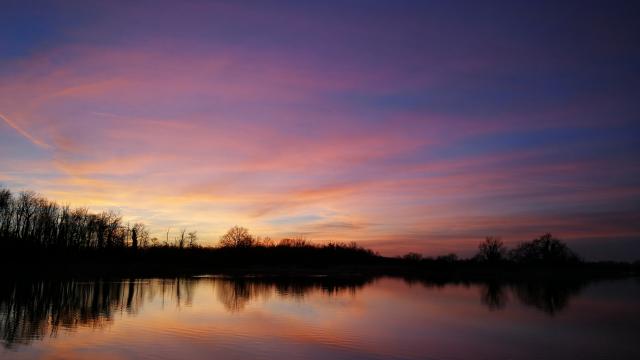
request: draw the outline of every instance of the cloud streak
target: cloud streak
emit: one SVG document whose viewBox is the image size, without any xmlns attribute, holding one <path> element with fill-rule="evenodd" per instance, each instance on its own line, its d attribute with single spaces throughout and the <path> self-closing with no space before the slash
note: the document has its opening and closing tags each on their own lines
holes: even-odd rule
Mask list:
<svg viewBox="0 0 640 360">
<path fill-rule="evenodd" d="M 473 251 L 476 240 L 486 235 L 502 235 L 509 242 L 546 230 L 577 241 L 590 233 L 632 240 L 639 230 L 619 223 L 620 230 L 591 223 L 610 221 L 618 213 L 628 223 L 640 209 L 640 161 L 637 94 L 635 43 L 621 27 L 594 28 L 567 5 L 548 19 L 543 5 L 502 6 L 492 17 L 482 11 L 461 13 L 455 5 L 415 2 L 399 6 L 394 2 L 353 6 L 348 4 L 242 5 L 195 1 L 176 9 L 172 3 L 128 5 L 69 3 L 56 7 L 68 22 L 48 14 L 42 34 L 34 28 L 33 39 L 0 37 L 0 46 L 12 46 L 0 59 L 0 107 L 8 133 L 0 132 L 0 140 L 19 134 L 30 143 L 0 142 L 0 164 L 6 185 L 37 190 L 59 201 L 100 209 L 119 209 L 126 218 L 144 218 L 159 232 L 170 226 L 197 228 L 205 243 L 214 243 L 226 228 L 239 223 L 273 237 L 306 234 L 316 241 L 357 240 L 393 255 L 404 252 Z M 608 40 L 595 42 L 576 42 L 574 34 Z M 608 14 L 607 9 L 593 9 L 588 5 L 579 14 Z M 13 26 L 24 26 L 31 21 L 16 14 Z"/>
<path fill-rule="evenodd" d="M 44 142 L 36 138 L 13 121 L 6 116 L 7 115 L 0 114 L 0 119 L 4 120 L 4 123 L 13 129 L 19 134 L 26 139 L 32 143 L 32 144 L 44 149 L 50 149 L 51 146 Z"/>
</svg>

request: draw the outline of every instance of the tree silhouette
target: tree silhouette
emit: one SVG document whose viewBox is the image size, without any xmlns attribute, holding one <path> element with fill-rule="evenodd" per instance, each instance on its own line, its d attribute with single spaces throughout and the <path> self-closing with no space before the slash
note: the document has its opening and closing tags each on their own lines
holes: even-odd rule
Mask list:
<svg viewBox="0 0 640 360">
<path fill-rule="evenodd" d="M 198 238 L 196 230 L 191 232 L 189 232 L 187 236 L 188 242 L 188 244 L 190 248 L 194 248 L 198 246 L 197 244 Z"/>
<path fill-rule="evenodd" d="M 132 248 L 134 252 L 137 251 L 138 246 L 138 242 L 137 231 L 135 227 L 131 230 Z"/>
<path fill-rule="evenodd" d="M 54 250 L 104 249 L 108 248 L 113 249 L 126 247 L 129 233 L 128 227 L 123 225 L 121 217 L 113 212 L 105 212 L 97 214 L 92 214 L 85 208 L 77 208 L 73 209 L 68 206 L 61 206 L 42 197 L 33 192 L 25 191 L 14 195 L 7 189 L 0 189 L 0 246 L 16 249 L 47 249 Z M 134 229 L 139 240 L 141 235 L 148 236 L 147 231 L 141 232 L 143 224 Z"/>
<path fill-rule="evenodd" d="M 531 241 L 520 244 L 510 252 L 510 258 L 515 262 L 523 264 L 548 264 L 552 265 L 576 263 L 580 261 L 579 257 L 564 243 L 558 239 L 553 237 L 549 232 L 538 238 Z"/>
<path fill-rule="evenodd" d="M 180 237 L 178 239 L 179 248 L 182 249 L 184 248 L 187 238 L 186 240 L 186 229 L 182 229 L 180 233 Z"/>
<path fill-rule="evenodd" d="M 229 229 L 227 233 L 221 237 L 220 242 L 223 247 L 244 248 L 252 247 L 255 241 L 253 237 L 245 227 L 235 226 Z"/>
<path fill-rule="evenodd" d="M 483 242 L 479 244 L 478 249 L 478 253 L 475 258 L 481 261 L 491 263 L 495 263 L 503 261 L 507 252 L 507 250 L 504 244 L 500 238 L 490 236 L 485 238 Z"/>
</svg>

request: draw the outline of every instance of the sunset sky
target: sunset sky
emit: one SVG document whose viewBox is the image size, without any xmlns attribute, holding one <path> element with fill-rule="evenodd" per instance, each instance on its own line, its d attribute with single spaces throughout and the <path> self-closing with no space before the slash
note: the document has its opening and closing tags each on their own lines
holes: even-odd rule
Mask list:
<svg viewBox="0 0 640 360">
<path fill-rule="evenodd" d="M 635 1 L 205 1 L 48 1 L 1 0 L 0 4 L 0 184 L 13 190 L 33 190 L 53 200 L 94 210 L 117 209 L 128 222 L 143 220 L 156 236 L 183 228 L 197 230 L 204 244 L 214 244 L 229 227 L 237 224 L 272 238 L 302 235 L 314 241 L 352 240 L 391 256 L 413 251 L 431 255 L 453 252 L 468 256 L 486 235 L 500 236 L 510 245 L 551 231 L 587 258 L 640 259 L 640 11 Z"/>
</svg>

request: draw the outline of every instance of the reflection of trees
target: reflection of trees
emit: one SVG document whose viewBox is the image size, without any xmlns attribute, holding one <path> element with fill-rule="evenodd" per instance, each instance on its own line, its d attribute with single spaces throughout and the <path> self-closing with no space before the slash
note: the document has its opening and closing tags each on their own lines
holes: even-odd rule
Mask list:
<svg viewBox="0 0 640 360">
<path fill-rule="evenodd" d="M 492 281 L 487 283 L 483 286 L 481 286 L 481 302 L 485 305 L 491 310 L 498 310 L 503 309 L 506 305 L 508 301 L 508 295 L 504 286 L 498 282 Z"/>
<path fill-rule="evenodd" d="M 27 344 L 32 340 L 57 335 L 60 329 L 70 330 L 81 326 L 100 328 L 112 322 L 114 314 L 121 312 L 132 315 L 138 313 L 144 302 L 158 295 L 165 296 L 169 294 L 178 305 L 192 303 L 193 280 L 176 279 L 178 280 L 160 280 L 153 283 L 133 280 L 127 280 L 118 282 L 98 281 L 83 282 L 79 281 L 31 281 L 25 280 L 3 283 L 0 287 L 0 338 L 7 348 L 15 344 Z"/>
<path fill-rule="evenodd" d="M 17 280 L 0 282 L 0 339 L 7 348 L 17 344 L 27 344 L 33 340 L 57 335 L 60 330 L 70 330 L 81 326 L 100 328 L 112 322 L 115 314 L 135 315 L 140 311 L 144 303 L 157 299 L 180 306 L 191 305 L 196 284 L 210 285 L 215 291 L 217 298 L 228 312 L 241 312 L 250 302 L 275 297 L 302 299 L 312 293 L 320 293 L 326 295 L 339 295 L 347 292 L 354 293 L 374 279 L 372 278 L 342 279 L 324 277 L 320 278 L 252 278 L 177 279 L 106 281 L 39 281 Z M 452 284 L 462 284 L 466 286 L 479 286 L 481 302 L 491 310 L 503 309 L 511 299 L 549 314 L 553 315 L 565 309 L 569 304 L 570 298 L 577 295 L 589 283 L 585 280 L 564 278 L 551 280 L 507 281 L 493 280 L 489 282 L 415 279 L 406 280 L 411 284 L 416 282 L 428 287 L 440 288 Z"/>
<path fill-rule="evenodd" d="M 191 305 L 196 283 L 209 284 L 216 289 L 218 299 L 228 311 L 235 312 L 242 311 L 249 302 L 262 298 L 266 299 L 273 296 L 302 298 L 311 291 L 320 291 L 326 294 L 337 294 L 346 291 L 354 292 L 370 280 L 339 280 L 324 278 L 290 279 L 285 280 L 240 278 L 236 279 L 178 279 L 106 281 L 99 280 L 86 282 L 73 280 L 63 281 L 38 281 L 20 280 L 0 282 L 0 339 L 5 347 L 11 347 L 17 344 L 29 344 L 32 340 L 42 339 L 47 336 L 56 336 L 60 330 L 70 330 L 80 327 L 101 328 L 112 322 L 115 314 L 136 315 L 146 302 L 156 299 L 164 304 L 169 302 L 178 306 Z"/>
<path fill-rule="evenodd" d="M 509 297 L 509 290 L 519 302 L 527 306 L 531 306 L 552 316 L 568 307 L 570 298 L 577 295 L 589 282 L 576 279 L 563 279 L 561 280 L 537 280 L 521 282 L 501 283 L 495 281 L 487 283 L 481 285 L 481 301 L 491 310 L 501 309 L 505 307 Z"/>
<path fill-rule="evenodd" d="M 114 309 L 126 309 L 127 312 L 136 313 L 141 305 L 140 296 L 134 296 L 140 285 L 133 282 L 104 282 L 100 281 L 90 282 L 67 281 L 63 282 L 45 281 L 32 282 L 28 281 L 18 281 L 10 283 L 5 283 L 0 288 L 0 336 L 7 347 L 15 343 L 27 343 L 32 339 L 40 339 L 47 335 L 55 336 L 59 329 L 72 329 L 80 326 L 101 327 L 112 321 Z"/>
<path fill-rule="evenodd" d="M 524 278 L 517 280 L 508 280 L 492 279 L 488 281 L 446 278 L 439 278 L 407 278 L 403 279 L 410 285 L 419 283 L 428 288 L 443 288 L 449 285 L 463 285 L 468 287 L 474 285 L 479 287 L 481 303 L 491 310 L 500 310 L 505 308 L 510 299 L 515 299 L 521 304 L 535 308 L 552 316 L 568 307 L 570 298 L 578 295 L 582 289 L 592 281 L 584 278 L 565 277 L 552 279 L 548 278 Z"/>
<path fill-rule="evenodd" d="M 216 285 L 217 295 L 218 299 L 228 311 L 235 312 L 241 312 L 249 302 L 256 300 L 261 297 L 266 300 L 270 295 L 273 288 L 268 284 L 257 283 L 253 281 L 246 281 L 242 279 L 235 280 L 237 281 L 227 280 L 218 281 Z"/>
<path fill-rule="evenodd" d="M 338 295 L 345 292 L 354 293 L 372 280 L 362 278 L 354 279 L 316 278 L 239 278 L 237 279 L 221 279 L 216 283 L 217 297 L 227 310 L 231 312 L 238 312 L 243 310 L 248 303 L 260 299 L 267 299 L 272 296 L 291 297 L 301 299 L 311 292 L 321 292 L 328 295 Z"/>
<path fill-rule="evenodd" d="M 583 281 L 552 281 L 541 283 L 526 283 L 515 285 L 513 291 L 521 302 L 526 305 L 531 306 L 543 311 L 549 315 L 553 315 L 565 309 L 569 304 L 569 300 L 572 296 L 576 296 L 587 284 Z"/>
</svg>

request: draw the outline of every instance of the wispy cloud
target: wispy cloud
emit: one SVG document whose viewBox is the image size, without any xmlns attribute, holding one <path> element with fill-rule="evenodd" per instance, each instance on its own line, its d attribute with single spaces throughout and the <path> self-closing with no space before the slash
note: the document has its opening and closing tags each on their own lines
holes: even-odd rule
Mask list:
<svg viewBox="0 0 640 360">
<path fill-rule="evenodd" d="M 4 123 L 13 129 L 19 134 L 33 144 L 41 148 L 50 150 L 51 146 L 44 142 L 38 139 L 25 130 L 16 123 L 10 119 L 6 115 L 0 114 L 0 119 L 4 120 Z"/>
<path fill-rule="evenodd" d="M 543 21 L 536 6 L 500 7 L 498 16 L 487 20 L 485 12 L 461 12 L 444 2 L 389 3 L 354 7 L 341 3 L 339 12 L 330 4 L 248 5 L 205 2 L 182 4 L 179 12 L 169 3 L 127 7 L 91 2 L 59 5 L 66 19 L 80 17 L 85 21 L 50 22 L 57 27 L 56 37 L 44 31 L 43 42 L 0 38 L 0 44 L 21 44 L 14 57 L 0 56 L 0 119 L 9 134 L 24 137 L 24 144 L 0 143 L 0 166 L 6 183 L 32 188 L 58 200 L 99 209 L 119 207 L 125 216 L 146 218 L 154 229 L 177 225 L 197 228 L 205 241 L 214 242 L 229 225 L 242 224 L 266 235 L 304 233 L 316 240 L 359 240 L 390 253 L 474 250 L 476 240 L 490 232 L 515 240 L 545 229 L 573 239 L 586 236 L 580 225 L 596 234 L 632 238 L 637 228 L 590 227 L 596 219 L 611 220 L 615 212 L 630 214 L 640 211 L 640 156 L 638 152 L 637 88 L 634 63 L 624 63 L 634 47 L 623 25 L 598 27 L 575 22 L 576 13 L 559 10 L 544 28 L 565 29 L 552 36 L 526 25 L 510 32 L 512 19 Z M 582 37 L 592 34 L 599 44 L 576 43 L 567 24 L 576 24 Z M 15 26 L 29 25 L 18 17 Z"/>
</svg>

